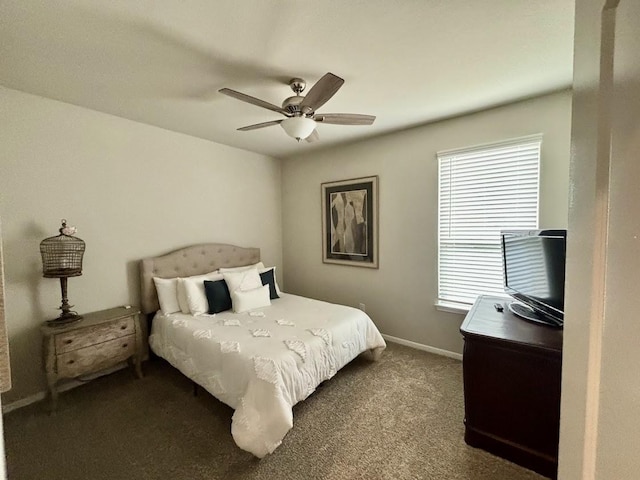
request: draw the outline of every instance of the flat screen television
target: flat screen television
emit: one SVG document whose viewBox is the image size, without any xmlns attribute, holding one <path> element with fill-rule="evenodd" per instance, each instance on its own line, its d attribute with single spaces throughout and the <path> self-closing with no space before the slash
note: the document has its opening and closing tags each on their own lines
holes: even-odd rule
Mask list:
<svg viewBox="0 0 640 480">
<path fill-rule="evenodd" d="M 509 303 L 508 307 L 511 312 L 523 319 L 562 328 L 564 320 L 564 303 L 567 230 L 510 230 L 501 232 L 501 241 L 505 292 L 518 301 Z"/>
</svg>

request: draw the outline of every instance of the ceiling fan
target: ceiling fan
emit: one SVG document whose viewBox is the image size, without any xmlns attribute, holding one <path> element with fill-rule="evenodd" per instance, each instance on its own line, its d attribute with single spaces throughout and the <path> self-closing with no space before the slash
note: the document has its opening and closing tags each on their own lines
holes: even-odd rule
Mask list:
<svg viewBox="0 0 640 480">
<path fill-rule="evenodd" d="M 289 85 L 295 95 L 284 100 L 281 108 L 276 105 L 228 88 L 222 88 L 218 92 L 237 99 L 285 115 L 285 119 L 275 120 L 238 128 L 239 131 L 247 131 L 276 125 L 280 125 L 290 137 L 295 138 L 298 142 L 304 139 L 308 142 L 314 142 L 320 138 L 316 129 L 318 123 L 345 125 L 371 125 L 377 117 L 371 115 L 340 113 L 317 114 L 316 110 L 325 104 L 341 87 L 344 83 L 343 79 L 331 73 L 327 73 L 313 85 L 305 96 L 300 95 L 306 89 L 306 82 L 300 78 L 294 78 L 290 80 Z"/>
</svg>

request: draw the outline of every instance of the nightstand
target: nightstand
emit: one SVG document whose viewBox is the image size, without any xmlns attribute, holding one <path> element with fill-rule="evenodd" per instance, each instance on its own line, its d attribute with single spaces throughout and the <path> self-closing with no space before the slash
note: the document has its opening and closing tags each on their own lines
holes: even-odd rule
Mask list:
<svg viewBox="0 0 640 480">
<path fill-rule="evenodd" d="M 84 314 L 82 321 L 61 327 L 53 327 L 46 325 L 42 326 L 44 363 L 51 400 L 52 411 L 56 409 L 58 394 L 56 386 L 58 380 L 65 378 L 73 378 L 97 372 L 113 366 L 126 360 L 134 367 L 138 378 L 142 378 L 141 364 L 143 353 L 143 348 L 139 307 L 120 307 Z"/>
</svg>

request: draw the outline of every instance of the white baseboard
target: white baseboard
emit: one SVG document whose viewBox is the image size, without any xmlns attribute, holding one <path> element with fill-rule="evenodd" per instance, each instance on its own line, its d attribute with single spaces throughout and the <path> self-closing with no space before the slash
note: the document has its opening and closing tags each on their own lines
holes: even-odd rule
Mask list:
<svg viewBox="0 0 640 480">
<path fill-rule="evenodd" d="M 17 409 L 24 407 L 42 400 L 46 397 L 46 392 L 43 391 L 15 401 L 7 404 L 2 404 L 2 413 L 5 414 Z"/>
<path fill-rule="evenodd" d="M 64 392 L 84 384 L 88 381 L 101 376 L 112 373 L 123 368 L 127 367 L 127 363 L 121 363 L 114 366 L 93 374 L 82 377 L 76 380 L 71 379 L 59 384 L 57 388 L 58 393 Z M 4 414 L 29 405 L 45 399 L 47 395 L 47 391 L 41 391 L 26 397 L 7 404 L 2 406 L 2 413 Z"/>
<path fill-rule="evenodd" d="M 2 405 L 2 413 L 4 414 L 20 408 L 25 407 L 31 404 L 41 401 L 45 399 L 47 395 L 47 391 L 42 391 L 23 398 L 15 401 L 5 405 Z M 83 384 L 84 382 L 71 380 L 67 383 L 61 384 L 57 389 L 59 393 L 69 390 Z"/>
<path fill-rule="evenodd" d="M 388 341 L 420 350 L 451 358 L 462 361 L 462 354 L 457 353 L 442 349 L 399 338 L 384 334 L 382 334 L 383 338 Z"/>
</svg>

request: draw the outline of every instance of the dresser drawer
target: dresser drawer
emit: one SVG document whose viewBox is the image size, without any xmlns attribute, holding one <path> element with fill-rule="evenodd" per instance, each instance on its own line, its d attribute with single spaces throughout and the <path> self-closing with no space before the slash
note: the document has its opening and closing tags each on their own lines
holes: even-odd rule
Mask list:
<svg viewBox="0 0 640 480">
<path fill-rule="evenodd" d="M 78 375 L 92 373 L 114 365 L 127 359 L 136 353 L 136 344 L 135 335 L 128 335 L 123 337 L 101 343 L 62 354 L 57 357 L 57 373 L 59 377 L 74 377 Z"/>
<path fill-rule="evenodd" d="M 110 340 L 134 334 L 135 328 L 133 317 L 126 317 L 111 322 L 82 329 L 58 334 L 55 337 L 56 354 L 60 354 L 73 351 Z"/>
</svg>

